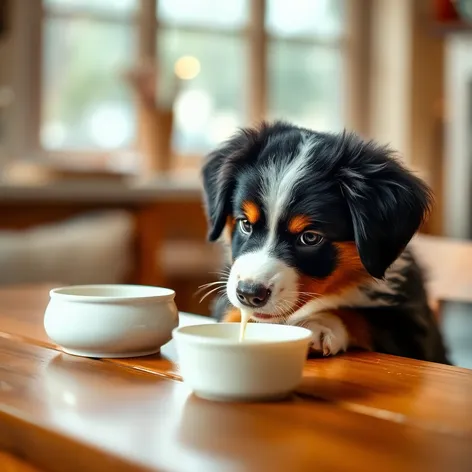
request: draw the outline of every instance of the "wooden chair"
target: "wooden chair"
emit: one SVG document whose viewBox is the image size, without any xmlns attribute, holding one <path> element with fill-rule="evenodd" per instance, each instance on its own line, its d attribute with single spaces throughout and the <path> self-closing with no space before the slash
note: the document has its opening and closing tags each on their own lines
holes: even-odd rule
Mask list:
<svg viewBox="0 0 472 472">
<path fill-rule="evenodd" d="M 472 303 L 472 241 L 458 240 L 442 237 L 418 234 L 411 243 L 419 261 L 427 272 L 427 283 L 430 296 L 430 304 L 440 318 L 443 302 L 450 301 Z"/>
</svg>

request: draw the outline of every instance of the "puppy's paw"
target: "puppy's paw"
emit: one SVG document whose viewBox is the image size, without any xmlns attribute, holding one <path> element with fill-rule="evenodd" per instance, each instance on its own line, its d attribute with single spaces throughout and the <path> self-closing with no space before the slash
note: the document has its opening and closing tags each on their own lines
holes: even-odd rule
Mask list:
<svg viewBox="0 0 472 472">
<path fill-rule="evenodd" d="M 347 350 L 349 342 L 349 335 L 347 330 L 339 317 L 330 313 L 320 313 L 313 317 L 303 321 L 300 325 L 312 331 L 312 339 L 311 350 L 322 353 L 325 356 L 334 355 Z"/>
<path fill-rule="evenodd" d="M 227 309 L 227 310 L 224 314 L 221 320 L 223 322 L 241 322 L 241 312 L 238 308 L 232 307 L 231 307 Z"/>
</svg>

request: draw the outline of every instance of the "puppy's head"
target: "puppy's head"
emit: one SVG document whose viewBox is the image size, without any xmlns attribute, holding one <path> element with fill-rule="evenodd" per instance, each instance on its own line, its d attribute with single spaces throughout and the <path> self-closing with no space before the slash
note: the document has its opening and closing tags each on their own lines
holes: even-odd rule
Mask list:
<svg viewBox="0 0 472 472">
<path fill-rule="evenodd" d="M 423 182 L 409 172 L 392 156 L 392 152 L 371 142 L 365 142 L 353 134 L 336 134 L 320 133 L 282 123 L 263 124 L 258 128 L 242 130 L 210 155 L 203 168 L 204 193 L 210 230 L 209 239 L 213 242 L 225 233 L 231 248 L 232 265 L 227 286 L 227 295 L 233 306 L 252 309 L 254 318 L 259 321 L 278 321 L 312 298 L 341 294 L 344 290 L 361 283 L 370 277 L 380 278 L 399 255 L 420 226 L 429 209 L 431 198 L 429 190 Z"/>
</svg>

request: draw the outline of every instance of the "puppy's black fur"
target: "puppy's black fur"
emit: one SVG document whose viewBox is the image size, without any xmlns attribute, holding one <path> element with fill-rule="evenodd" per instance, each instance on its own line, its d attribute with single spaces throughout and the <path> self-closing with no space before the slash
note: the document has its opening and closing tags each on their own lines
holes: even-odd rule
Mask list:
<svg viewBox="0 0 472 472">
<path fill-rule="evenodd" d="M 432 196 L 427 186 L 404 167 L 388 148 L 364 141 L 351 132 L 338 134 L 317 132 L 280 122 L 242 130 L 208 156 L 203 168 L 204 197 L 209 224 L 209 241 L 217 241 L 226 226 L 230 233 L 231 263 L 241 255 L 263 245 L 268 237 L 267 215 L 262 213 L 249 238 L 240 233 L 231 221 L 240 218 L 243 203 L 249 201 L 263 209 L 263 175 L 273 169 L 288 169 L 295 164 L 300 146 L 308 140 L 306 164 L 297 176 L 290 200 L 282 210 L 282 223 L 294 215 L 307 215 L 312 223 L 310 228 L 323 234 L 325 241 L 315 249 L 298 248 L 295 237 L 281 227 L 277 231 L 277 243 L 273 250 L 274 255 L 303 276 L 319 282 L 346 268 L 340 264 L 339 243 L 354 242 L 361 262 L 368 277 L 358 285 L 370 302 L 366 306 L 353 305 L 346 299 L 346 307 L 361 314 L 368 323 L 374 349 L 379 352 L 444 363 L 449 363 L 441 335 L 427 300 L 422 271 L 407 245 L 426 217 L 431 206 Z M 220 320 L 231 305 L 224 295 L 215 305 L 214 315 Z M 372 279 L 382 280 L 383 286 L 377 289 Z"/>
</svg>

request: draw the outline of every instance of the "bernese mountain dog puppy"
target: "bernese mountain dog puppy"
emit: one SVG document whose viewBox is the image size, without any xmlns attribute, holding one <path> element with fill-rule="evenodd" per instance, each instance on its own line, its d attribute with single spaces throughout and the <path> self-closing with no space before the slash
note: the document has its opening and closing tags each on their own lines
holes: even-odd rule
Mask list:
<svg viewBox="0 0 472 472">
<path fill-rule="evenodd" d="M 390 149 L 346 132 L 337 134 L 314 131 L 282 122 L 275 122 L 241 130 L 207 157 L 202 170 L 205 206 L 209 224 L 209 241 L 225 240 L 230 254 L 225 293 L 215 303 L 212 314 L 220 321 L 239 321 L 241 308 L 250 309 L 253 321 L 305 326 L 313 332 L 312 350 L 324 355 L 335 355 L 350 348 L 357 348 L 446 364 L 450 364 L 438 325 L 428 303 L 423 274 L 408 245 L 429 212 L 433 196 L 426 184 L 401 165 Z"/>
</svg>

